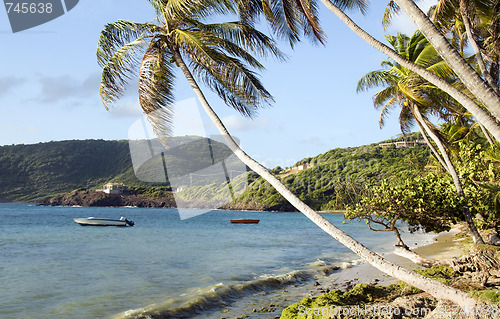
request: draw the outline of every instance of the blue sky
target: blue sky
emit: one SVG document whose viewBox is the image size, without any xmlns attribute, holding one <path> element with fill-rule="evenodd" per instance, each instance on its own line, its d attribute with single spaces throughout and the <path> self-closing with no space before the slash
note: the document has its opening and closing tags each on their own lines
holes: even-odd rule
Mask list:
<svg viewBox="0 0 500 319">
<path fill-rule="evenodd" d="M 109 0 L 100 2 L 81 0 L 75 8 L 61 17 L 32 29 L 16 33 L 11 32 L 6 12 L 0 9 L 0 37 L 2 45 L 0 67 L 0 145 L 23 144 L 73 139 L 128 139 L 129 127 L 141 117 L 135 90 L 130 90 L 122 100 L 109 112 L 105 110 L 99 96 L 100 69 L 97 64 L 95 54 L 99 33 L 105 24 L 121 19 L 143 22 L 154 19 L 154 13 L 147 1 Z M 240 139 L 242 147 L 252 156 L 268 167 L 292 165 L 303 157 L 314 156 L 333 148 L 363 145 L 394 137 L 400 133 L 396 112 L 388 119 L 382 131 L 378 125 L 378 113 L 372 106 L 372 96 L 375 91 L 356 93 L 355 86 L 360 77 L 370 71 L 378 69 L 385 56 L 369 46 L 348 29 L 338 18 L 321 6 L 320 19 L 328 38 L 326 46 L 317 46 L 304 41 L 291 50 L 283 42 L 281 47 L 290 57 L 284 64 L 271 60 L 263 61 L 267 69 L 260 76 L 277 102 L 271 107 L 263 110 L 252 120 L 241 117 L 237 112 L 224 105 L 214 94 L 208 94 L 209 100 L 232 134 Z M 349 13 L 354 20 L 378 39 L 383 39 L 384 32 L 380 22 L 386 1 L 373 2 L 367 16 Z M 216 134 L 205 115 L 201 113 L 192 124 L 181 120 L 178 124 L 186 135 L 201 132 L 195 123 L 203 123 L 206 134 Z M 195 97 L 180 73 L 177 81 L 176 100 L 181 101 Z M 409 20 L 402 16 L 397 18 L 388 33 L 400 31 L 410 34 L 414 28 Z M 418 3 L 427 8 L 434 1 L 426 0 Z"/>
</svg>

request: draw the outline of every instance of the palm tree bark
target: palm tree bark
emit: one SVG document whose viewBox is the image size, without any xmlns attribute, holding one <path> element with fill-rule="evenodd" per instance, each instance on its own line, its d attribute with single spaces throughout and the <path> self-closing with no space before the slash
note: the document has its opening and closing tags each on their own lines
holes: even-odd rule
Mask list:
<svg viewBox="0 0 500 319">
<path fill-rule="evenodd" d="M 448 94 L 461 104 L 475 117 L 478 122 L 482 123 L 498 142 L 500 140 L 500 126 L 490 114 L 463 93 L 440 77 L 422 67 L 403 58 L 396 52 L 381 42 L 377 40 L 361 28 L 333 3 L 329 0 L 321 0 L 323 4 L 351 29 L 355 33 L 367 43 L 376 49 L 385 54 L 404 67 L 416 73 Z"/>
<path fill-rule="evenodd" d="M 441 153 L 443 159 L 446 164 L 447 170 L 451 176 L 453 180 L 457 193 L 460 198 L 466 198 L 462 187 L 461 182 L 454 166 L 450 159 L 446 150 L 442 142 L 438 136 L 432 131 L 425 121 L 419 110 L 417 105 L 413 104 L 412 107 L 412 112 L 418 122 L 423 126 L 426 131 L 436 144 Z M 465 219 L 469 229 L 469 231 L 473 238 L 475 244 L 483 244 L 485 243 L 478 231 L 475 225 L 468 205 L 464 204 L 462 208 Z"/>
<path fill-rule="evenodd" d="M 428 268 L 435 266 L 439 266 L 443 265 L 448 266 L 452 266 L 453 264 L 451 260 L 443 260 L 445 261 L 430 259 L 426 258 L 416 253 L 408 248 L 409 247 L 395 246 L 394 253 L 399 256 L 406 258 L 418 265 Z"/>
<path fill-rule="evenodd" d="M 445 162 L 439 153 L 435 148 L 433 144 L 430 142 L 428 138 L 425 130 L 422 124 L 418 120 L 416 121 L 418 125 L 422 135 L 428 146 L 429 147 L 436 158 L 447 172 L 451 174 L 449 171 L 447 166 Z"/>
<path fill-rule="evenodd" d="M 268 182 L 286 199 L 296 208 L 324 231 L 376 268 L 411 285 L 426 291 L 433 296 L 439 299 L 445 299 L 459 305 L 465 309 L 469 309 L 477 304 L 475 300 L 469 297 L 467 293 L 445 285 L 440 282 L 433 280 L 389 262 L 337 228 L 298 198 L 264 167 L 249 156 L 241 149 L 231 136 L 220 119 L 210 106 L 204 95 L 181 56 L 177 50 L 172 50 L 175 59 L 206 112 L 224 138 L 228 146 L 239 159 Z"/>
<path fill-rule="evenodd" d="M 485 136 L 485 137 L 490 145 L 494 145 L 494 141 L 492 140 L 490 134 L 489 136 L 489 132 L 486 129 L 482 124 L 478 122 L 479 127 L 480 125 L 481 130 Z"/>
<path fill-rule="evenodd" d="M 497 95 L 498 93 L 498 88 L 490 73 L 489 73 L 487 69 L 480 49 L 474 37 L 472 32 L 472 28 L 469 17 L 466 0 L 460 0 L 460 11 L 465 28 L 468 40 L 472 47 L 475 54 L 476 60 L 481 72 L 490 86 Z"/>
<path fill-rule="evenodd" d="M 500 118 L 500 97 L 494 91 L 463 58 L 451 45 L 420 8 L 415 4 L 413 0 L 394 0 L 400 8 L 404 10 L 405 12 L 421 31 L 436 50 L 458 76 L 462 82 L 470 91 L 473 95 L 481 101 L 488 111 L 499 120 Z"/>
</svg>

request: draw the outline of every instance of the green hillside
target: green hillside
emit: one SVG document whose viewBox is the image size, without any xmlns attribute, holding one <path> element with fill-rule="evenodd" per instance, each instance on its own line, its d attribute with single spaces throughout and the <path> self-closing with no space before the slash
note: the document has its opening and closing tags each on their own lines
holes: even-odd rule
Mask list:
<svg viewBox="0 0 500 319">
<path fill-rule="evenodd" d="M 186 201 L 212 198 L 216 200 L 227 183 L 224 174 L 217 180 L 208 169 L 225 159 L 225 170 L 234 180 L 240 190 L 244 190 L 244 182 L 248 179 L 248 187 L 237 196 L 227 208 L 279 210 L 293 210 L 283 198 L 262 179 L 253 173 L 242 175 L 247 169 L 230 151 L 224 144 L 204 138 L 194 137 L 178 137 L 171 140 L 169 150 L 162 149 L 161 144 L 138 140 L 131 153 L 129 141 L 79 140 L 43 143 L 27 145 L 0 146 L 0 201 L 40 201 L 50 196 L 80 188 L 97 189 L 107 182 L 120 182 L 130 187 L 171 186 L 182 185 L 184 190 L 176 196 Z M 429 160 L 429 151 L 424 144 L 409 148 L 397 148 L 393 145 L 384 149 L 373 143 L 367 146 L 333 149 L 316 157 L 303 159 L 290 168 L 275 168 L 271 171 L 283 180 L 284 184 L 307 203 L 316 209 L 328 210 L 339 209 L 358 200 L 360 190 L 366 182 L 375 183 L 384 178 L 397 177 L 401 178 L 416 171 L 422 171 Z M 418 134 L 411 134 L 406 140 L 418 139 Z M 164 169 L 168 171 L 168 181 Z M 133 161 L 136 168 L 134 172 Z"/>
<path fill-rule="evenodd" d="M 215 141 L 197 137 L 178 137 L 170 140 L 170 150 L 163 150 L 158 142 L 150 144 L 142 140 L 147 149 L 141 148 L 134 153 L 136 158 L 138 154 L 146 158 L 135 173 L 133 168 L 130 149 L 128 141 L 78 140 L 42 143 L 29 145 L 0 146 L 0 201 L 39 201 L 50 196 L 80 188 L 100 188 L 105 182 L 119 182 L 131 186 L 169 186 L 163 168 L 168 167 L 168 177 L 175 178 L 199 170 L 219 162 L 231 154 L 225 145 Z M 228 163 L 229 167 L 239 164 L 234 160 Z"/>
<path fill-rule="evenodd" d="M 345 205 L 354 203 L 359 200 L 363 186 L 367 183 L 378 184 L 382 179 L 403 178 L 407 175 L 423 171 L 429 160 L 429 150 L 426 145 L 418 145 L 406 148 L 396 148 L 394 144 L 387 148 L 378 147 L 378 143 L 366 146 L 334 149 L 314 157 L 301 160 L 293 168 L 284 169 L 277 167 L 272 170 L 293 193 L 313 208 L 319 210 L 343 210 Z M 269 184 L 259 177 L 253 176 L 253 180 L 246 191 L 232 204 L 236 207 L 240 207 L 244 204 L 278 210 L 294 210 Z M 419 135 L 413 134 L 405 140 L 416 140 Z M 297 170 L 300 164 L 305 164 L 303 170 Z M 385 141 L 385 143 L 393 142 L 397 140 Z"/>
<path fill-rule="evenodd" d="M 82 187 L 95 187 L 127 171 L 131 166 L 130 156 L 128 154 L 128 141 L 83 140 L 85 141 L 67 141 L 43 143 L 27 145 L 0 146 L 0 201 L 35 201 L 48 196 Z"/>
</svg>

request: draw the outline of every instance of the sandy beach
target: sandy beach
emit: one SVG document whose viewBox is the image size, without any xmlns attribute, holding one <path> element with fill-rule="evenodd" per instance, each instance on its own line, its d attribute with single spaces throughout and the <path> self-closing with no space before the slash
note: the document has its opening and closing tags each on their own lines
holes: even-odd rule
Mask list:
<svg viewBox="0 0 500 319">
<path fill-rule="evenodd" d="M 449 259 L 463 255 L 464 251 L 459 241 L 454 240 L 454 236 L 461 231 L 461 225 L 456 225 L 448 232 L 443 232 L 437 235 L 432 244 L 418 246 L 412 250 L 424 257 L 431 259 L 438 259 L 442 260 Z M 388 285 L 398 282 L 397 279 L 389 276 L 367 263 L 363 262 L 358 265 L 338 273 L 333 283 L 340 283 L 354 280 L 354 283 L 377 283 L 381 285 Z M 423 268 L 418 266 L 408 259 L 399 256 L 394 254 L 388 254 L 383 256 L 388 260 L 407 269 L 415 270 Z"/>
</svg>

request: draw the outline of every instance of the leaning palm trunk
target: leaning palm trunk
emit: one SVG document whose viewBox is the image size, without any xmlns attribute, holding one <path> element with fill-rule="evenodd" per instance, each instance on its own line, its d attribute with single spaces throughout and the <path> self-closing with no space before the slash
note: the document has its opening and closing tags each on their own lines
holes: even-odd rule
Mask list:
<svg viewBox="0 0 500 319">
<path fill-rule="evenodd" d="M 445 285 L 439 282 L 403 268 L 389 262 L 337 228 L 324 218 L 304 203 L 289 190 L 275 177 L 265 168 L 245 153 L 237 144 L 233 139 L 217 115 L 210 106 L 204 95 L 181 56 L 177 50 L 173 50 L 173 55 L 177 63 L 183 72 L 187 80 L 200 101 L 204 109 L 219 131 L 224 138 L 228 146 L 239 159 L 268 182 L 287 200 L 296 208 L 327 233 L 376 268 L 389 275 L 399 279 L 411 285 L 426 291 L 436 298 L 448 300 L 457 304 L 466 309 L 476 305 L 476 301 L 468 296 L 467 293 Z"/>
<path fill-rule="evenodd" d="M 429 259 L 422 256 L 409 249 L 408 247 L 396 246 L 394 250 L 395 254 L 410 260 L 417 265 L 422 266 L 428 268 L 435 266 L 452 266 L 453 264 L 451 260 L 447 260 L 441 261 L 442 260 Z"/>
<path fill-rule="evenodd" d="M 481 101 L 488 111 L 499 120 L 500 118 L 500 97 L 494 91 L 463 58 L 451 45 L 431 21 L 412 0 L 394 0 L 400 8 L 404 10 L 405 12 L 416 25 L 440 55 L 454 71 L 463 83 L 470 91 L 473 95 Z"/>
<path fill-rule="evenodd" d="M 491 138 L 488 131 L 486 129 L 482 124 L 478 122 L 478 126 L 479 125 L 482 132 L 485 136 L 485 137 L 490 145 L 494 145 L 494 141 Z"/>
<path fill-rule="evenodd" d="M 418 125 L 422 135 L 428 146 L 429 147 L 436 158 L 447 172 L 450 173 L 447 165 L 439 153 L 434 146 L 429 140 L 426 133 L 424 126 L 422 125 L 420 121 L 416 120 L 418 121 L 416 121 Z"/>
<path fill-rule="evenodd" d="M 494 136 L 497 141 L 500 141 L 500 126 L 490 114 L 463 93 L 440 77 L 422 67 L 403 58 L 396 52 L 384 44 L 374 38 L 360 27 L 353 21 L 338 7 L 329 0 L 321 0 L 323 4 L 346 24 L 349 28 L 366 42 L 376 49 L 385 54 L 404 67 L 416 73 L 448 94 L 461 104 L 476 118 L 478 122 L 482 123 L 490 133 Z"/>
<path fill-rule="evenodd" d="M 442 142 L 438 136 L 432 131 L 425 121 L 419 110 L 417 105 L 412 104 L 412 112 L 416 119 L 419 124 L 423 126 L 425 130 L 433 140 L 436 144 L 441 153 L 443 159 L 446 165 L 445 167 L 451 176 L 453 180 L 457 193 L 460 198 L 465 198 L 465 195 L 462 186 L 461 182 L 454 166 L 450 159 L 446 150 Z M 463 212 L 469 231 L 473 238 L 475 244 L 485 244 L 475 225 L 469 208 L 467 204 L 464 204 L 462 207 Z"/>
<path fill-rule="evenodd" d="M 490 86 L 497 95 L 499 93 L 498 88 L 494 80 L 491 75 L 488 71 L 485 64 L 481 51 L 477 42 L 474 37 L 472 32 L 472 28 L 468 13 L 467 6 L 467 0 L 460 0 L 459 7 L 461 15 L 469 42 L 475 54 L 476 60 L 482 74 Z"/>
</svg>

